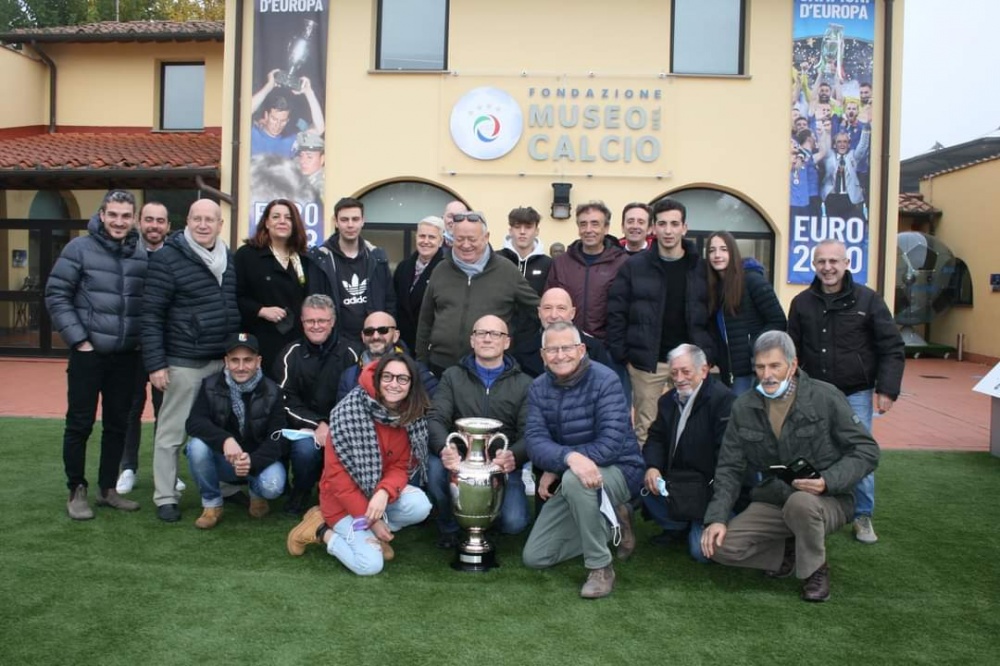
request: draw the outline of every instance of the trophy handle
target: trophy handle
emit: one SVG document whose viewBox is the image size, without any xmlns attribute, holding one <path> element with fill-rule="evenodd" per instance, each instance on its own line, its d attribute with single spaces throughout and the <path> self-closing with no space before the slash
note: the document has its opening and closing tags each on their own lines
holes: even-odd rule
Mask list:
<svg viewBox="0 0 1000 666">
<path fill-rule="evenodd" d="M 446 439 L 445 446 L 453 448 L 458 452 L 460 451 L 459 447 L 452 443 L 452 439 L 456 438 L 464 444 L 465 440 L 463 436 L 458 432 L 452 432 L 447 435 Z"/>
<path fill-rule="evenodd" d="M 491 436 L 487 443 L 487 451 L 490 449 L 494 441 L 499 438 L 503 440 L 503 446 L 501 450 L 506 451 L 509 445 L 509 439 L 505 434 L 498 432 Z"/>
</svg>

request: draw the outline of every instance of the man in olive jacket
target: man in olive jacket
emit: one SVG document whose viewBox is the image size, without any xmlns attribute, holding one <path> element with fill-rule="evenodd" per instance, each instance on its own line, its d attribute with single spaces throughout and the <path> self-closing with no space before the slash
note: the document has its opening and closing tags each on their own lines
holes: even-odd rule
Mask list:
<svg viewBox="0 0 1000 666">
<path fill-rule="evenodd" d="M 754 346 L 755 369 L 759 382 L 758 390 L 741 395 L 733 404 L 729 426 L 724 437 L 715 474 L 713 496 L 705 515 L 702 549 L 705 556 L 724 564 L 762 569 L 779 578 L 793 574 L 804 581 L 801 596 L 804 601 L 820 602 L 829 599 L 829 569 L 826 561 L 825 536 L 843 527 L 854 509 L 854 485 L 878 465 L 879 447 L 854 413 L 844 396 L 832 385 L 812 379 L 797 367 L 794 344 L 786 332 L 770 331 L 760 335 Z M 729 520 L 745 470 L 762 473 L 765 479 L 751 492 L 751 504 L 744 512 Z M 798 475 L 790 484 L 778 477 L 770 466 L 789 465 L 802 457 L 819 473 L 815 479 Z"/>
</svg>

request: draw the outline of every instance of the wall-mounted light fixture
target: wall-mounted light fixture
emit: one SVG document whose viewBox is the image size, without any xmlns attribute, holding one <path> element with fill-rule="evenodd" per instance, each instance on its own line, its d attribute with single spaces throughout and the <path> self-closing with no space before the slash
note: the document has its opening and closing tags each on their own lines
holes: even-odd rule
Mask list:
<svg viewBox="0 0 1000 666">
<path fill-rule="evenodd" d="M 570 191 L 573 185 L 569 183 L 552 183 L 553 193 L 553 200 L 551 208 L 551 214 L 552 218 L 561 220 L 571 218 L 571 212 Z"/>
</svg>

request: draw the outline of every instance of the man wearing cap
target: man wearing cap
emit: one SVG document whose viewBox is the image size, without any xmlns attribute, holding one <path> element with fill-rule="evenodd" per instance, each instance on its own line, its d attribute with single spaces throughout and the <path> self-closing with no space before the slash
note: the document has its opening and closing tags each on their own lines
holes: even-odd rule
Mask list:
<svg viewBox="0 0 1000 666">
<path fill-rule="evenodd" d="M 301 173 L 305 176 L 316 192 L 318 200 L 322 201 L 324 197 L 325 169 L 325 145 L 323 137 L 314 131 L 310 130 L 301 132 L 297 136 L 295 148 L 295 159 Z"/>
<path fill-rule="evenodd" d="M 285 419 L 280 389 L 273 381 L 263 376 L 258 342 L 255 336 L 247 333 L 235 333 L 226 340 L 225 369 L 204 379 L 199 390 L 186 425 L 190 437 L 186 448 L 191 474 L 198 486 L 204 510 L 194 525 L 201 529 L 210 529 L 216 526 L 223 513 L 223 498 L 219 482 L 237 483 L 246 479 L 250 492 L 250 517 L 263 518 L 269 511 L 268 500 L 276 498 L 283 492 L 286 476 L 284 465 L 280 462 L 283 446 L 281 434 Z"/>
</svg>

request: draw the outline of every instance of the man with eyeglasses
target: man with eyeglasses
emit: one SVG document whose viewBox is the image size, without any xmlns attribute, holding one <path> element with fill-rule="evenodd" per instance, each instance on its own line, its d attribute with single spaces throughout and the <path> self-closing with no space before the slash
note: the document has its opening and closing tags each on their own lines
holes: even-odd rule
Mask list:
<svg viewBox="0 0 1000 666">
<path fill-rule="evenodd" d="M 608 541 L 614 539 L 619 559 L 629 558 L 635 546 L 630 503 L 642 486 L 644 464 L 630 421 L 621 384 L 614 371 L 587 358 L 578 329 L 571 324 L 557 321 L 544 331 L 542 351 L 548 371 L 534 381 L 529 391 L 525 439 L 531 464 L 544 472 L 538 483 L 540 496 L 546 501 L 523 549 L 524 565 L 541 570 L 582 554 L 589 576 L 580 591 L 581 597 L 590 599 L 608 596 L 614 588 L 615 575 Z"/>
<path fill-rule="evenodd" d="M 373 312 L 365 319 L 361 333 L 363 350 L 354 363 L 346 367 L 340 378 L 337 395 L 338 403 L 358 384 L 361 372 L 369 363 L 376 362 L 389 353 L 394 352 L 411 356 L 411 352 L 400 339 L 400 334 L 395 318 L 385 312 Z M 438 381 L 423 363 L 416 362 L 428 397 L 433 397 Z"/>
<path fill-rule="evenodd" d="M 300 515 L 309 507 L 312 491 L 319 479 L 323 464 L 323 445 L 327 439 L 331 411 L 338 401 L 336 389 L 345 369 L 353 367 L 360 355 L 345 341 L 340 340 L 335 329 L 336 320 L 334 303 L 327 295 L 313 294 L 304 299 L 301 314 L 304 339 L 289 344 L 280 352 L 274 374 L 278 378 L 283 397 L 286 427 L 312 434 L 311 438 L 291 440 L 290 457 L 293 478 L 290 495 L 283 511 L 290 515 Z"/>
<path fill-rule="evenodd" d="M 428 491 L 437 509 L 438 547 L 448 549 L 456 547 L 460 539 L 459 527 L 453 516 L 449 486 L 449 473 L 456 471 L 465 452 L 446 445 L 447 435 L 453 431 L 456 419 L 471 417 L 493 418 L 503 423 L 502 433 L 508 437 L 510 448 L 503 452 L 498 442 L 489 453 L 491 458 L 507 475 L 507 485 L 498 520 L 499 531 L 504 534 L 518 534 L 526 528 L 531 518 L 520 468 L 527 460 L 524 432 L 527 394 L 532 379 L 521 371 L 513 357 L 506 353 L 510 345 L 507 325 L 496 316 L 487 315 L 476 321 L 469 340 L 473 352 L 463 358 L 459 364 L 445 371 L 434 397 L 428 420 L 430 456 L 428 470 Z"/>
<path fill-rule="evenodd" d="M 488 314 L 495 315 L 508 324 L 519 310 L 522 316 L 534 318 L 539 297 L 514 264 L 494 253 L 490 247 L 486 220 L 482 213 L 474 212 L 454 214 L 454 244 L 451 251 L 430 277 L 421 310 L 417 333 L 416 354 L 438 376 L 472 350 L 465 332 L 471 330 L 473 322 Z"/>
<path fill-rule="evenodd" d="M 542 294 L 537 312 L 541 325 L 529 338 L 515 342 L 513 355 L 524 372 L 533 379 L 545 372 L 544 360 L 541 351 L 542 344 L 541 340 L 544 329 L 557 322 L 572 322 L 576 312 L 571 296 L 565 289 L 554 287 L 547 290 Z M 581 339 L 591 360 L 610 366 L 610 358 L 602 342 L 585 333 L 581 333 Z"/>
</svg>

